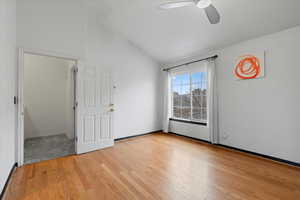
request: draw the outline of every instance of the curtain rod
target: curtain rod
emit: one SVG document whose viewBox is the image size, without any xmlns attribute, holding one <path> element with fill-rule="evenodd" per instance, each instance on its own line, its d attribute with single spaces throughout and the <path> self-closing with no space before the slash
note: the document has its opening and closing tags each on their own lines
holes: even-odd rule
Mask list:
<svg viewBox="0 0 300 200">
<path fill-rule="evenodd" d="M 175 66 L 168 68 L 163 69 L 163 71 L 168 71 L 172 69 L 184 66 L 190 64 L 206 60 L 213 59 L 213 60 L 218 58 L 218 55 L 214 55 L 214 56 L 209 57 L 198 60 L 193 61 L 186 63 Z"/>
</svg>

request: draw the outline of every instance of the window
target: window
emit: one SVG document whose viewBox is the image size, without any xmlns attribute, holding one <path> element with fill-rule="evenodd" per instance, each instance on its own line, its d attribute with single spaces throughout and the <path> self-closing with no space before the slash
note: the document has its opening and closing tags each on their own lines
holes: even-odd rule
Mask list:
<svg viewBox="0 0 300 200">
<path fill-rule="evenodd" d="M 192 72 L 177 74 L 172 76 L 171 86 L 172 94 L 172 119 L 186 120 L 194 122 L 207 123 L 207 88 L 208 90 L 207 71 L 202 71 L 200 72 Z"/>
</svg>

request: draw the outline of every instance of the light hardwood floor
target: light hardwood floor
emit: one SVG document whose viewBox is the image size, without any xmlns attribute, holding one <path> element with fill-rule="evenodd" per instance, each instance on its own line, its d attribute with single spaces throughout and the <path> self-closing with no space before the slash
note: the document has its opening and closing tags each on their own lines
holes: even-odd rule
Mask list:
<svg viewBox="0 0 300 200">
<path fill-rule="evenodd" d="M 153 199 L 184 200 L 189 199 L 204 200 L 250 200 L 254 199 L 267 200 L 300 200 L 300 168 L 290 166 L 238 152 L 177 136 L 158 133 L 134 138 L 117 142 L 114 147 L 94 152 L 76 156 L 71 156 L 24 166 L 20 168 L 13 174 L 12 179 L 7 191 L 5 200 L 75 200 L 80 199 L 85 200 L 126 199 L 130 200 L 139 199 Z"/>
</svg>

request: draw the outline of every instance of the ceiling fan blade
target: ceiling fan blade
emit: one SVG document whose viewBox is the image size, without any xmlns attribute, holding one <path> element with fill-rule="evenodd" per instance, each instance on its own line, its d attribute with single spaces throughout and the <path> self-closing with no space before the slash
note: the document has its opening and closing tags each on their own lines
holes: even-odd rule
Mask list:
<svg viewBox="0 0 300 200">
<path fill-rule="evenodd" d="M 211 24 L 216 24 L 220 22 L 220 15 L 216 8 L 212 5 L 209 6 L 205 8 L 204 9 L 207 16 Z"/>
<path fill-rule="evenodd" d="M 188 1 L 186 1 L 172 2 L 161 4 L 159 7 L 162 9 L 170 9 L 182 7 L 193 5 L 195 5 L 195 2 L 192 0 Z"/>
</svg>

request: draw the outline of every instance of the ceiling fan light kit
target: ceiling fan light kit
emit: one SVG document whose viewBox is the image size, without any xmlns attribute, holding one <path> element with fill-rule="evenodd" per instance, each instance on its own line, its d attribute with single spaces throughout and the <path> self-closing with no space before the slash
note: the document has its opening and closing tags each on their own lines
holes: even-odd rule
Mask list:
<svg viewBox="0 0 300 200">
<path fill-rule="evenodd" d="M 198 8 L 203 8 L 201 9 L 208 7 L 212 4 L 211 0 L 198 0 L 200 1 L 196 1 L 196 4 Z"/>
<path fill-rule="evenodd" d="M 216 8 L 213 6 L 212 1 L 213 0 L 184 0 L 186 1 L 182 1 L 170 2 L 164 3 L 159 6 L 161 9 L 168 10 L 170 9 L 183 7 L 190 6 L 192 5 L 204 10 L 208 19 L 211 24 L 218 24 L 220 21 L 220 15 Z"/>
</svg>

